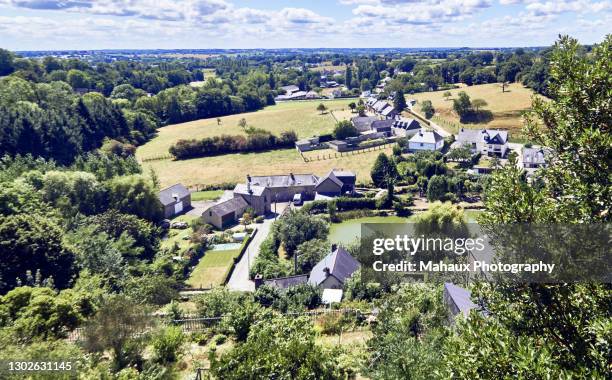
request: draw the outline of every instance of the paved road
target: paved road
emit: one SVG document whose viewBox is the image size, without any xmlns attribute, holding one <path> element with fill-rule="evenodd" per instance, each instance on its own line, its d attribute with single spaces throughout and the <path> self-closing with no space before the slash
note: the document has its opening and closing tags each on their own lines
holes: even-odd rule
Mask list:
<svg viewBox="0 0 612 380">
<path fill-rule="evenodd" d="M 271 226 L 275 219 L 273 215 L 265 219 L 263 223 L 257 225 L 258 230 L 255 236 L 249 245 L 246 252 L 241 259 L 236 265 L 228 282 L 227 287 L 232 290 L 243 291 L 254 291 L 255 289 L 253 281 L 249 280 L 249 270 L 253 263 L 255 258 L 259 253 L 259 249 L 262 243 L 269 234 Z M 277 211 L 280 215 L 289 204 L 287 203 L 279 203 L 277 206 Z M 272 210 L 274 211 L 274 206 L 272 206 Z"/>
</svg>

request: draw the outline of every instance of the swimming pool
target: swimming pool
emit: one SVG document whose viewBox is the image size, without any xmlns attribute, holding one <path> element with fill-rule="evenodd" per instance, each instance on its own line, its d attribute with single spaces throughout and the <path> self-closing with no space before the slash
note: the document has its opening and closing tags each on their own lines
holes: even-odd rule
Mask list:
<svg viewBox="0 0 612 380">
<path fill-rule="evenodd" d="M 241 243 L 226 243 L 222 244 L 217 244 L 213 245 L 210 249 L 212 251 L 217 251 L 234 250 L 238 249 L 241 247 Z"/>
</svg>

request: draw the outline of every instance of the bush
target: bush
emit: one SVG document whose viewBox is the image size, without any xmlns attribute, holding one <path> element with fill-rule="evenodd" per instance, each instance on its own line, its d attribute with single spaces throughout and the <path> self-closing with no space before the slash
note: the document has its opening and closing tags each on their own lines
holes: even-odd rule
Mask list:
<svg viewBox="0 0 612 380">
<path fill-rule="evenodd" d="M 162 364 L 175 363 L 181 353 L 181 349 L 185 341 L 185 337 L 180 327 L 172 326 L 164 329 L 156 336 L 154 338 L 152 344 L 154 352 L 154 358 L 155 362 Z"/>
<path fill-rule="evenodd" d="M 279 138 L 268 131 L 256 129 L 246 136 L 240 135 L 225 135 L 210 137 L 199 140 L 179 140 L 177 143 L 170 147 L 169 152 L 178 159 L 186 159 L 190 158 L 212 156 L 230 153 L 243 152 L 252 152 L 273 149 L 278 149 L 292 147 L 297 139 L 297 135 L 292 131 L 284 131 Z"/>
<path fill-rule="evenodd" d="M 260 216 L 262 215 L 258 216 L 254 219 L 255 223 L 259 224 L 263 223 L 265 219 L 264 216 Z"/>
</svg>

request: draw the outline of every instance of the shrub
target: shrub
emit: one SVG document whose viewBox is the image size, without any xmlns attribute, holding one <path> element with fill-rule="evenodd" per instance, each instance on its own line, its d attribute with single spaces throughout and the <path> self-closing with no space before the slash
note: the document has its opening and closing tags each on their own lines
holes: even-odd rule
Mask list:
<svg viewBox="0 0 612 380">
<path fill-rule="evenodd" d="M 157 363 L 166 364 L 175 362 L 181 354 L 181 349 L 185 341 L 185 337 L 180 327 L 172 326 L 164 329 L 156 336 L 154 338 L 152 344 L 154 352 L 154 359 Z"/>
</svg>

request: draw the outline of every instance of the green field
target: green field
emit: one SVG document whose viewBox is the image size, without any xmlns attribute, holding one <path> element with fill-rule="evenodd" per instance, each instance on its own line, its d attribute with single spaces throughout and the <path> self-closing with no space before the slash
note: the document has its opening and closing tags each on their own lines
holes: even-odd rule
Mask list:
<svg viewBox="0 0 612 380">
<path fill-rule="evenodd" d="M 451 132 L 456 133 L 459 127 L 474 128 L 496 128 L 510 130 L 512 139 L 520 139 L 520 134 L 523 124 L 521 115 L 531 107 L 531 99 L 534 93 L 531 89 L 526 88 L 519 83 L 512 83 L 503 94 L 500 83 L 479 85 L 450 90 L 452 96 L 446 101 L 443 96 L 444 91 L 421 93 L 406 96 L 419 102 L 415 108 L 420 114 L 420 103 L 424 100 L 431 100 L 436 111 L 436 116 L 432 120 Z M 485 100 L 489 105 L 482 109 L 490 110 L 493 114 L 493 119 L 487 123 L 475 124 L 461 124 L 457 115 L 453 110 L 453 98 L 456 98 L 460 91 L 465 91 L 472 100 L 480 98 Z"/>
<path fill-rule="evenodd" d="M 194 201 L 200 201 L 215 200 L 219 198 L 223 195 L 224 191 L 225 190 L 210 190 L 206 191 L 202 191 L 192 192 L 191 195 L 191 200 Z"/>
<path fill-rule="evenodd" d="M 294 130 L 300 138 L 332 132 L 335 124 L 335 120 L 330 112 L 322 114 L 315 108 L 323 102 L 330 111 L 337 111 L 348 110 L 348 104 L 356 100 L 353 99 L 340 99 L 342 100 L 312 101 L 299 101 L 280 103 L 276 105 L 267 107 L 257 112 L 238 114 L 221 117 L 221 123 L 217 124 L 217 118 L 204 119 L 163 127 L 158 130 L 158 135 L 146 144 L 138 148 L 137 157 L 142 160 L 147 158 L 163 156 L 168 154 L 168 148 L 181 139 L 196 139 L 227 134 L 233 135 L 245 133 L 238 125 L 239 120 L 245 118 L 249 126 L 268 130 L 276 135 L 287 130 Z"/>
<path fill-rule="evenodd" d="M 214 251 L 210 250 L 206 252 L 204 256 L 199 262 L 192 272 L 189 278 L 186 282 L 190 287 L 209 287 L 222 285 L 225 281 L 226 277 L 235 257 L 239 255 L 241 249 L 237 249 L 231 250 Z"/>
</svg>

